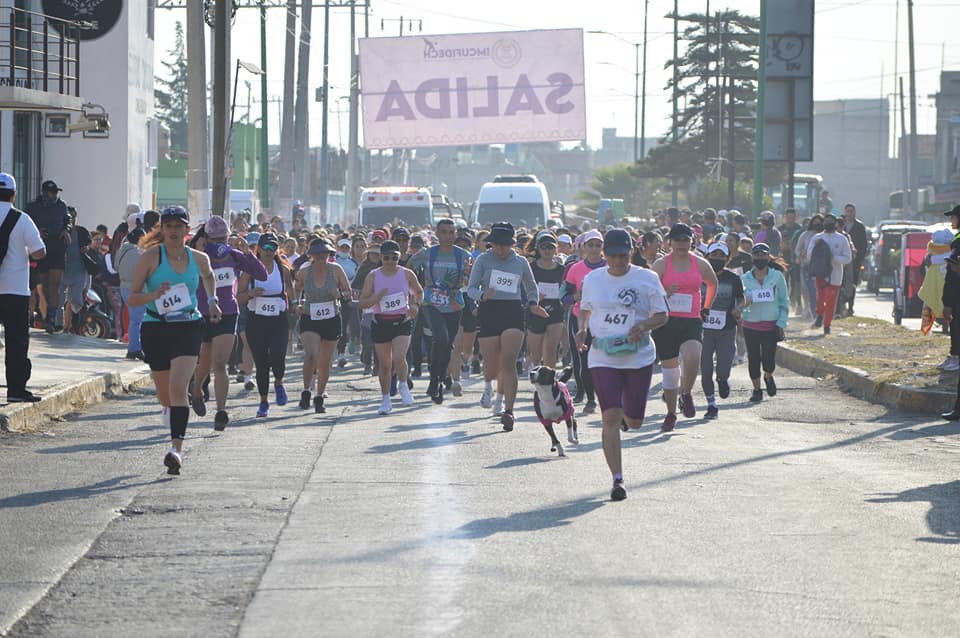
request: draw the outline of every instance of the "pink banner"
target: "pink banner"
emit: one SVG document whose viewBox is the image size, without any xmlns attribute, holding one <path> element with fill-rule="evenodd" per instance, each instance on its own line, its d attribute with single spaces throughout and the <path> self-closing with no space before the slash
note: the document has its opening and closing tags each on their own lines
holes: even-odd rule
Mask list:
<svg viewBox="0 0 960 638">
<path fill-rule="evenodd" d="M 586 139 L 583 49 L 582 29 L 548 30 L 360 39 L 360 62 L 364 147 L 373 149 L 570 140 Z"/>
</svg>

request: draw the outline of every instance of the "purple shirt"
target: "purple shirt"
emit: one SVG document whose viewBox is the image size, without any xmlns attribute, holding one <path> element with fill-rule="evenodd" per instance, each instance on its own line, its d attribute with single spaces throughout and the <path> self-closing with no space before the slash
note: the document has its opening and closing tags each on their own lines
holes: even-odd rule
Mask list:
<svg viewBox="0 0 960 638">
<path fill-rule="evenodd" d="M 211 267 L 214 271 L 223 268 L 232 268 L 234 272 L 233 281 L 229 284 L 217 287 L 216 291 L 220 308 L 223 315 L 237 315 L 239 311 L 236 295 L 236 281 L 241 273 L 246 273 L 256 280 L 265 280 L 267 276 L 266 269 L 257 257 L 253 254 L 245 254 L 237 250 L 229 248 L 228 244 L 220 244 L 208 243 L 204 252 L 210 257 Z M 209 314 L 206 291 L 202 283 L 197 290 L 198 309 L 205 317 Z"/>
</svg>

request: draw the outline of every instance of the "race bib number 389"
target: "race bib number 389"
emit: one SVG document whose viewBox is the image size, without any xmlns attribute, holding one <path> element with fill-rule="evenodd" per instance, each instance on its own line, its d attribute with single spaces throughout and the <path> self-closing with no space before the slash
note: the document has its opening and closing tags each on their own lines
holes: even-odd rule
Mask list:
<svg viewBox="0 0 960 638">
<path fill-rule="evenodd" d="M 407 293 L 403 292 L 396 293 L 385 295 L 380 302 L 380 310 L 382 314 L 398 314 L 406 311 L 407 305 Z"/>
</svg>

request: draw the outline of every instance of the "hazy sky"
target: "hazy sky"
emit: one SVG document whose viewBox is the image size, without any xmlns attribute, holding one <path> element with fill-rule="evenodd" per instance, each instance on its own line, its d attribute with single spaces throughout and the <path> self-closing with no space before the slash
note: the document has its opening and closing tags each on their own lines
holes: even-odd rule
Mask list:
<svg viewBox="0 0 960 638">
<path fill-rule="evenodd" d="M 895 86 L 895 70 L 907 80 L 906 0 L 821 0 L 816 8 L 814 99 L 875 98 L 891 94 Z M 480 2 L 437 0 L 371 0 L 370 37 L 399 35 L 398 19 L 413 20 L 414 33 L 435 34 L 577 27 L 612 32 L 629 42 L 642 42 L 644 3 L 639 0 L 600 0 L 591 4 L 540 0 L 487 0 Z M 621 136 L 633 136 L 635 47 L 609 35 L 585 34 L 585 62 L 589 145 L 599 146 L 602 127 L 616 127 Z M 921 0 L 914 6 L 919 130 L 922 134 L 935 132 L 935 110 L 932 95 L 938 90 L 940 69 L 960 70 L 960 41 L 955 34 L 960 23 L 960 0 Z M 674 6 L 670 0 L 649 0 L 647 70 L 647 137 L 662 135 L 669 127 L 671 108 L 665 89 L 668 74 L 663 65 L 672 55 L 672 22 L 664 17 Z M 330 69 L 330 105 L 336 110 L 338 97 L 347 94 L 349 65 L 349 15 L 346 9 L 331 10 Z M 271 99 L 282 95 L 285 16 L 284 9 L 268 10 L 268 85 Z M 233 29 L 233 57 L 260 64 L 258 10 L 240 9 Z M 174 21 L 186 21 L 183 10 L 158 10 L 156 69 L 171 45 Z M 313 42 L 310 67 L 311 95 L 322 79 L 323 9 L 313 9 Z M 332 109 L 329 122 L 329 143 L 347 142 L 347 101 L 342 99 L 340 116 Z M 759 16 L 758 0 L 712 1 L 710 11 L 727 8 Z M 311 102 L 310 144 L 320 145 L 321 105 Z M 279 140 L 279 106 L 271 103 L 269 120 L 271 144 Z M 707 2 L 680 1 L 680 13 L 704 12 Z M 241 117 L 246 109 L 246 88 L 241 74 L 236 117 Z M 247 76 L 253 82 L 254 120 L 259 116 L 259 79 Z M 900 11 L 898 56 L 895 52 L 897 5 Z M 364 34 L 361 14 L 358 33 Z"/>
</svg>

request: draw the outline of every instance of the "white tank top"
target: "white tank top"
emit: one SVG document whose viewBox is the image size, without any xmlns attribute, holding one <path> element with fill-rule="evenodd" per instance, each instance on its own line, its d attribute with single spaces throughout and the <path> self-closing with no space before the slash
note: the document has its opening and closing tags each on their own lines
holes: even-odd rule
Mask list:
<svg viewBox="0 0 960 638">
<path fill-rule="evenodd" d="M 267 274 L 267 279 L 264 281 L 257 280 L 252 283 L 251 288 L 259 287 L 263 288 L 263 295 L 259 298 L 268 297 L 279 298 L 279 307 L 281 312 L 286 309 L 286 301 L 283 294 L 284 290 L 284 286 L 281 269 L 276 263 L 273 264 L 273 272 Z M 248 309 L 255 312 L 256 308 L 257 298 L 252 298 L 248 303 Z"/>
</svg>

